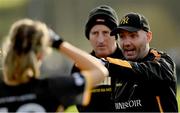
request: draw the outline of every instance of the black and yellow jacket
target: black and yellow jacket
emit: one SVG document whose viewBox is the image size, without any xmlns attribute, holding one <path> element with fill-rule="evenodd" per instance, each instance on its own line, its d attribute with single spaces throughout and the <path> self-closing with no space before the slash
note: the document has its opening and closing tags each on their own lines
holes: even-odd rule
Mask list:
<svg viewBox="0 0 180 113">
<path fill-rule="evenodd" d="M 114 103 L 111 98 L 112 88 L 113 85 L 116 85 L 112 83 L 115 83 L 113 78 L 112 77 L 108 77 L 106 78 L 105 78 L 104 82 L 103 82 L 97 86 L 97 87 L 92 90 L 92 95 L 91 100 L 89 105 L 85 107 L 83 106 L 77 106 L 79 112 L 110 112 L 114 111 Z M 123 58 L 122 53 L 119 47 L 118 47 L 113 54 L 109 55 L 109 57 L 114 58 Z M 73 66 L 72 72 L 77 72 L 78 70 L 78 68 L 74 67 Z M 91 55 L 96 57 L 94 51 L 93 51 L 90 53 Z M 115 76 L 118 74 L 114 75 Z"/>
<path fill-rule="evenodd" d="M 108 57 L 107 59 L 108 63 L 107 67 L 109 71 L 111 77 L 115 78 L 115 88 L 113 92 L 113 97 L 115 109 L 116 112 L 171 112 L 178 112 L 177 102 L 176 95 L 177 88 L 176 86 L 177 80 L 175 70 L 175 64 L 171 58 L 165 53 L 156 51 L 155 49 L 150 49 L 150 50 L 147 56 L 143 59 L 139 61 L 135 62 L 125 61 L 127 60 L 116 59 Z"/>
</svg>

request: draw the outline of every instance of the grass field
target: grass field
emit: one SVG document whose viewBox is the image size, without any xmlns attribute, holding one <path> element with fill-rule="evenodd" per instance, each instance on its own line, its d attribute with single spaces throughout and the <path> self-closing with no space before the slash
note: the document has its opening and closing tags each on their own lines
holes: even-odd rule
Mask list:
<svg viewBox="0 0 180 113">
<path fill-rule="evenodd" d="M 179 83 L 177 90 L 177 95 L 178 103 L 179 113 L 180 111 L 180 85 Z M 64 112 L 74 112 L 78 113 L 76 106 L 74 105 L 75 106 L 71 106 Z"/>
<path fill-rule="evenodd" d="M 75 105 L 69 107 L 67 107 L 69 108 L 65 110 L 65 113 L 70 113 L 71 112 L 78 113 L 78 111 Z"/>
<path fill-rule="evenodd" d="M 177 90 L 178 88 L 177 93 L 178 105 L 179 110 L 178 110 L 180 113 L 180 84 L 179 82 L 178 86 Z"/>
</svg>

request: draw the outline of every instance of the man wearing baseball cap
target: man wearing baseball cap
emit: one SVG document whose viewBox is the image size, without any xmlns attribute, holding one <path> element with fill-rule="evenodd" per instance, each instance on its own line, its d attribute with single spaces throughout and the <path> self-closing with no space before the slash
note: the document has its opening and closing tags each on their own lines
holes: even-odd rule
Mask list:
<svg viewBox="0 0 180 113">
<path fill-rule="evenodd" d="M 115 109 L 115 111 L 122 112 L 162 112 L 160 113 L 167 112 L 178 112 L 177 101 L 176 97 L 177 87 L 176 85 L 177 81 L 175 70 L 175 63 L 168 54 L 149 47 L 151 46 L 149 44 L 152 39 L 152 32 L 150 31 L 150 27 L 147 19 L 143 15 L 136 13 L 132 12 L 123 16 L 118 27 L 114 29 L 111 33 L 112 36 L 119 35 L 120 39 L 119 41 L 122 52 L 125 59 L 116 59 L 108 57 L 106 58 L 108 63 L 108 67 L 109 72 L 112 75 L 116 74 L 116 82 L 115 89 L 113 93 Z M 118 72 L 118 77 L 117 75 Z"/>
<path fill-rule="evenodd" d="M 85 27 L 85 34 L 86 38 L 90 41 L 90 45 L 91 44 L 93 49 L 91 53 L 89 53 L 97 58 L 104 58 L 108 57 L 117 58 L 122 58 L 122 54 L 120 49 L 116 41 L 117 41 L 117 36 L 110 36 L 111 31 L 118 26 L 118 17 L 114 9 L 107 5 L 101 5 L 91 10 L 88 17 Z M 112 86 L 114 83 L 114 79 L 109 76 L 110 77 L 105 78 L 105 80 L 94 89 L 92 91 L 92 97 L 89 105 L 85 107 L 81 106 L 77 106 L 78 110 L 81 112 L 107 112 L 114 111 L 114 104 L 111 98 Z M 76 69 L 78 68 L 74 67 L 72 72 L 74 72 L 78 70 Z"/>
</svg>

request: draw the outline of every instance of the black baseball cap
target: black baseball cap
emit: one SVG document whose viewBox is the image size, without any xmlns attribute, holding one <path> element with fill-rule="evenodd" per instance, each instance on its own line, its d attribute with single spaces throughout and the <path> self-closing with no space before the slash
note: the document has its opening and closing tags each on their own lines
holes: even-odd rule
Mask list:
<svg viewBox="0 0 180 113">
<path fill-rule="evenodd" d="M 145 16 L 142 15 L 137 13 L 132 12 L 130 13 L 129 13 L 122 17 L 122 19 L 121 19 L 118 27 L 112 30 L 111 35 L 112 36 L 118 34 L 120 29 L 126 30 L 132 32 L 134 32 L 142 29 L 143 30 L 147 32 L 150 31 L 150 27 L 148 21 L 145 17 Z"/>
<path fill-rule="evenodd" d="M 87 38 L 88 40 L 89 38 L 89 33 L 93 26 L 94 26 L 98 24 L 106 25 L 108 27 L 112 30 L 118 26 L 118 17 L 114 9 L 111 7 L 107 5 L 101 5 L 95 8 L 90 11 L 88 19 L 86 23 L 85 30 L 85 35 Z"/>
</svg>

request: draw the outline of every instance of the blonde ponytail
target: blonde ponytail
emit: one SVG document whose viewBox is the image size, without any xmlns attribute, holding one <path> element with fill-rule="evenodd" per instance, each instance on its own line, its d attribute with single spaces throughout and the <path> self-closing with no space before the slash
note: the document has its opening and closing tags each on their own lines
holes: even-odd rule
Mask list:
<svg viewBox="0 0 180 113">
<path fill-rule="evenodd" d="M 42 53 L 44 52 L 47 46 L 48 42 L 48 31 L 46 26 L 44 23 L 37 21 L 33 21 L 29 19 L 23 19 L 14 23 L 11 28 L 8 37 L 9 42 L 8 47 L 6 44 L 6 53 L 3 61 L 4 69 L 4 74 L 6 79 L 10 81 L 15 81 L 19 83 L 25 82 L 29 80 L 32 77 L 36 77 L 40 74 L 38 64 L 37 54 Z"/>
</svg>

